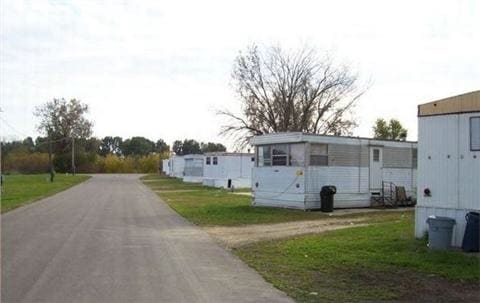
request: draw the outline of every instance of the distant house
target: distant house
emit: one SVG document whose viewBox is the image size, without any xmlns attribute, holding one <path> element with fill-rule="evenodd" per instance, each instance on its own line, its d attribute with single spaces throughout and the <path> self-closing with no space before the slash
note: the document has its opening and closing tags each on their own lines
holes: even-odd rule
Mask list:
<svg viewBox="0 0 480 303">
<path fill-rule="evenodd" d="M 169 172 L 169 176 L 179 178 L 183 178 L 184 174 L 185 163 L 184 156 L 180 156 L 174 155 L 169 160 L 169 168 L 170 168 Z"/>
<path fill-rule="evenodd" d="M 207 153 L 204 158 L 203 175 L 203 185 L 216 187 L 231 188 L 233 187 L 238 188 L 244 188 L 251 187 L 251 172 L 255 162 L 254 154 L 246 153 L 237 153 L 218 152 L 214 153 Z"/>
<path fill-rule="evenodd" d="M 183 181 L 191 183 L 202 183 L 203 179 L 203 162 L 204 156 L 201 154 L 191 154 L 183 156 L 184 160 L 184 168 Z"/>
<path fill-rule="evenodd" d="M 163 159 L 162 162 L 162 173 L 165 175 L 170 175 L 170 159 Z"/>
<path fill-rule="evenodd" d="M 405 189 L 406 195 L 414 199 L 416 192 L 416 142 L 404 142 L 351 137 L 329 136 L 295 132 L 270 134 L 255 136 L 251 142 L 255 147 L 256 159 L 252 174 L 253 205 L 281 207 L 304 209 L 320 209 L 320 189 L 326 185 L 333 185 L 337 187 L 334 206 L 338 208 L 359 207 L 370 207 L 372 199 L 384 199 L 393 195 L 391 191 L 401 186 Z"/>
<path fill-rule="evenodd" d="M 456 219 L 456 224 L 452 244 L 460 247 L 465 229 L 465 214 L 471 210 L 480 211 L 480 90 L 465 94 L 423 104 L 418 106 L 418 166 L 419 170 L 418 181 L 418 203 L 416 207 L 416 222 L 415 233 L 417 237 L 422 237 L 427 230 L 426 219 L 431 215 L 447 216 Z"/>
</svg>

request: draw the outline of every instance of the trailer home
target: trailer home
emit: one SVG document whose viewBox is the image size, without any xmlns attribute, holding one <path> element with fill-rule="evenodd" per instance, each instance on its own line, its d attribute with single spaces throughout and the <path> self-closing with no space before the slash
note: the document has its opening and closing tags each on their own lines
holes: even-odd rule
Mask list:
<svg viewBox="0 0 480 303">
<path fill-rule="evenodd" d="M 165 175 L 170 175 L 170 159 L 163 159 L 162 162 L 162 173 Z"/>
<path fill-rule="evenodd" d="M 391 190 L 401 186 L 405 189 L 406 195 L 415 198 L 416 190 L 416 142 L 404 142 L 352 137 L 329 136 L 294 132 L 290 133 L 280 133 L 255 136 L 251 143 L 255 146 L 256 160 L 252 173 L 253 205 L 308 209 L 320 209 L 320 192 L 323 185 L 334 185 L 337 189 L 334 208 L 370 207 L 372 198 L 379 199 L 392 195 Z"/>
<path fill-rule="evenodd" d="M 246 153 L 237 153 L 218 152 L 214 153 L 209 153 L 205 154 L 205 159 L 203 169 L 203 185 L 224 188 L 247 188 L 251 187 L 251 172 L 255 162 L 254 154 Z"/>
<path fill-rule="evenodd" d="M 204 156 L 200 154 L 191 154 L 189 155 L 185 155 L 184 158 L 185 163 L 184 170 L 183 180 L 184 182 L 195 183 L 201 183 L 203 180 L 203 162 Z"/>
<path fill-rule="evenodd" d="M 466 223 L 465 218 L 467 212 L 480 210 L 480 90 L 465 94 L 423 104 L 418 106 L 418 165 L 419 169 L 418 182 L 418 201 L 415 214 L 415 233 L 417 237 L 421 237 L 426 233 L 428 226 L 426 222 L 429 215 L 447 216 L 456 220 L 452 241 L 452 245 L 461 246 Z"/>
<path fill-rule="evenodd" d="M 175 155 L 170 158 L 169 162 L 170 166 L 170 172 L 169 176 L 179 178 L 183 178 L 184 174 L 185 161 L 183 156 L 179 156 Z"/>
</svg>

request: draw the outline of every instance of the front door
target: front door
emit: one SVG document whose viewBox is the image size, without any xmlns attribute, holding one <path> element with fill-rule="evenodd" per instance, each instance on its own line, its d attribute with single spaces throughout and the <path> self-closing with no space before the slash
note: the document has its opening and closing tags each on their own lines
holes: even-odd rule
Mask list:
<svg viewBox="0 0 480 303">
<path fill-rule="evenodd" d="M 381 190 L 383 177 L 382 178 L 383 158 L 383 147 L 371 146 L 370 149 L 370 170 L 369 174 L 370 182 L 370 190 Z"/>
</svg>

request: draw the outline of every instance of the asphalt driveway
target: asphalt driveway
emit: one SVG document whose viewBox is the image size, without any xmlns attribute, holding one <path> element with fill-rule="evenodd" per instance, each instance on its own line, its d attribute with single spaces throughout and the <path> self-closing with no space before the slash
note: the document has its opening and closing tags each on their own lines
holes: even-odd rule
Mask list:
<svg viewBox="0 0 480 303">
<path fill-rule="evenodd" d="M 2 215 L 1 263 L 2 269 L 1 302 L 219 302 L 291 302 L 290 298 L 267 283 L 255 272 L 230 253 L 215 243 L 208 235 L 179 216 L 138 180 L 139 175 L 95 175 L 89 180 L 62 193 Z"/>
</svg>

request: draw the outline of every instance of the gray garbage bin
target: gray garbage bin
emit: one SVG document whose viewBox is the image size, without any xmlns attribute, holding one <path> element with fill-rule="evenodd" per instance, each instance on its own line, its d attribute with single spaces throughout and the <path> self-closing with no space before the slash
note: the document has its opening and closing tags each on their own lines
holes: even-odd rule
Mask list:
<svg viewBox="0 0 480 303">
<path fill-rule="evenodd" d="M 435 216 L 431 216 L 427 219 L 427 223 L 429 226 L 428 234 L 429 236 L 429 248 L 439 250 L 445 250 L 449 248 L 451 244 L 453 228 L 456 223 L 454 219 L 447 217 Z"/>
</svg>

